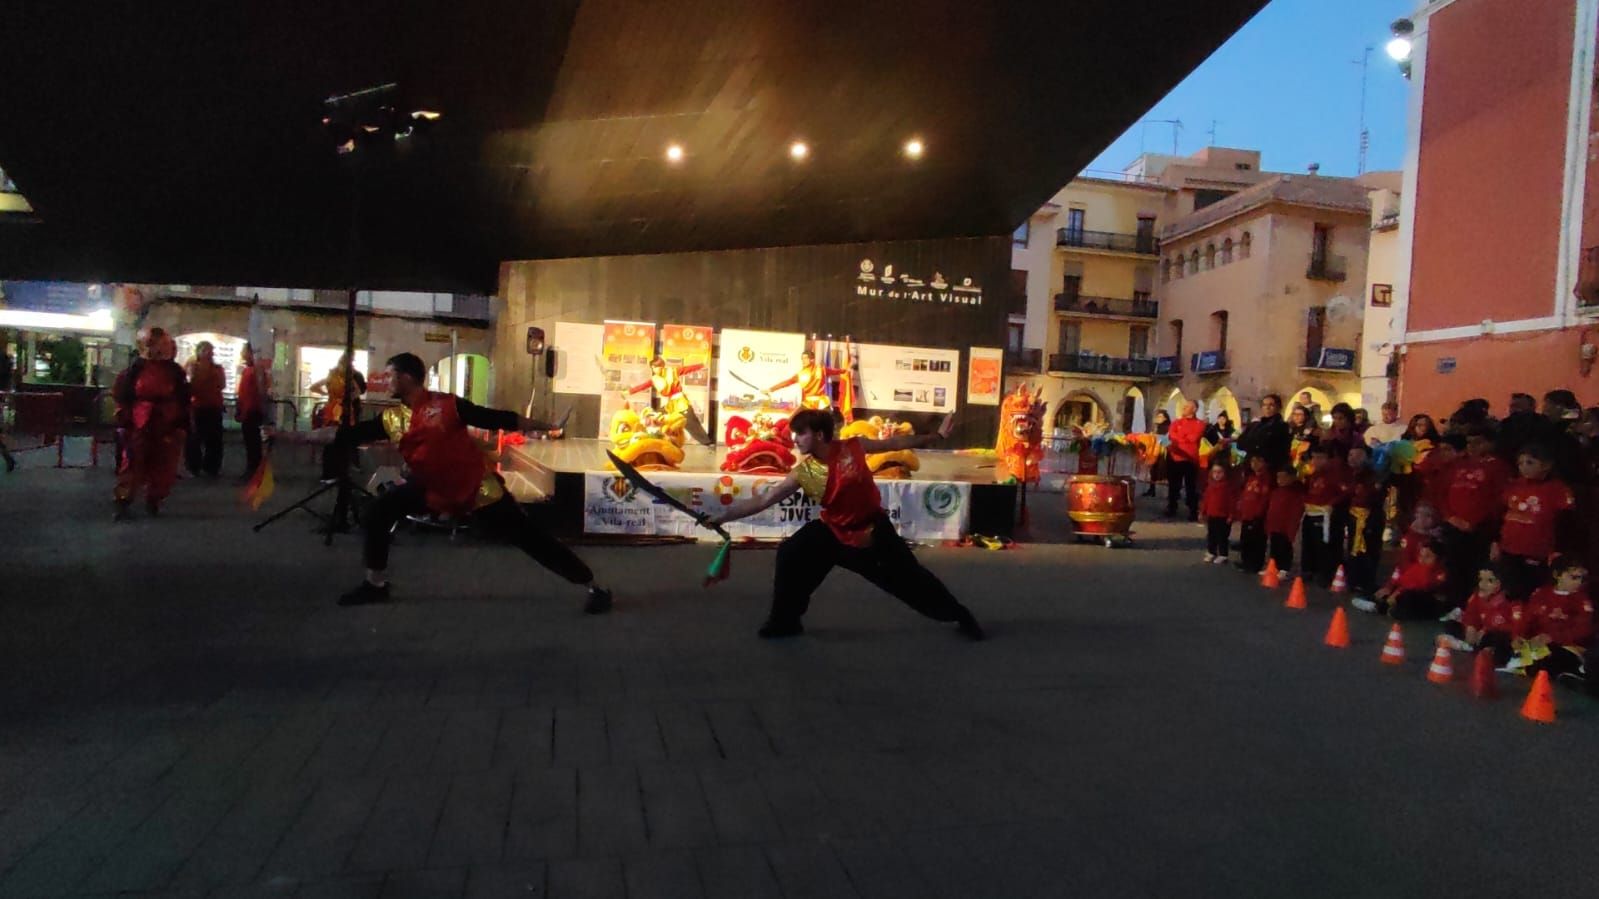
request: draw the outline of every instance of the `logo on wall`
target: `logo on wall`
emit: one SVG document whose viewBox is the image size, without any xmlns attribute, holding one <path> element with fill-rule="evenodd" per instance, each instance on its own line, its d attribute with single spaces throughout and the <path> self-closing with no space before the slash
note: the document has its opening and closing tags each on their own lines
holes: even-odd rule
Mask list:
<svg viewBox="0 0 1599 899">
<path fill-rule="evenodd" d="M 618 476 L 611 480 L 606 489 L 607 493 L 618 503 L 628 503 L 637 492 L 638 488 L 625 478 Z"/>
<path fill-rule="evenodd" d="M 748 346 L 743 346 L 738 350 L 737 355 L 738 360 L 745 363 L 753 362 L 755 355 L 753 350 Z"/>
<path fill-rule="evenodd" d="M 734 502 L 741 489 L 730 476 L 721 476 L 714 485 L 713 490 L 721 505 L 728 505 Z"/>
<path fill-rule="evenodd" d="M 903 272 L 896 274 L 894 264 L 884 264 L 881 276 L 876 274 L 876 266 L 871 259 L 863 259 L 860 264 L 860 272 L 857 277 L 856 296 L 863 297 L 954 305 L 981 306 L 983 301 L 982 288 L 969 277 L 960 278 L 960 283 L 952 287 L 942 272 L 935 270 L 930 283 L 914 275 Z"/>
<path fill-rule="evenodd" d="M 930 485 L 923 495 L 923 506 L 929 515 L 938 519 L 946 519 L 958 512 L 961 506 L 961 498 L 959 490 L 951 484 L 938 483 Z"/>
</svg>

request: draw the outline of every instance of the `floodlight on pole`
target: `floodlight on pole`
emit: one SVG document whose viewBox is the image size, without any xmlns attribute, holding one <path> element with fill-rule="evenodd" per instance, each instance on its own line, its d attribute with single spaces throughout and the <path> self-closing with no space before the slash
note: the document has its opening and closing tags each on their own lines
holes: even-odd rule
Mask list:
<svg viewBox="0 0 1599 899">
<path fill-rule="evenodd" d="M 1401 18 L 1392 23 L 1390 30 L 1393 37 L 1384 47 L 1390 58 L 1397 62 L 1404 62 L 1410 59 L 1413 48 L 1412 34 L 1414 33 L 1414 25 L 1411 20 Z"/>
</svg>

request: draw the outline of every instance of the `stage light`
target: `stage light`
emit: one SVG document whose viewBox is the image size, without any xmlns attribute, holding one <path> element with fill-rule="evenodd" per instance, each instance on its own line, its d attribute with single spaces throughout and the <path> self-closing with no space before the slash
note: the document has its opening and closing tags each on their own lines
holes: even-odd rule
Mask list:
<svg viewBox="0 0 1599 899">
<path fill-rule="evenodd" d="M 421 119 L 429 121 L 434 121 L 440 118 L 442 114 L 439 112 L 431 110 L 417 110 L 410 114 L 412 119 Z"/>
<path fill-rule="evenodd" d="M 789 155 L 796 161 L 801 161 L 808 157 L 808 147 L 806 143 L 802 141 L 794 141 L 789 148 Z"/>
<path fill-rule="evenodd" d="M 923 156 L 925 148 L 923 142 L 918 138 L 912 138 L 905 143 L 904 148 L 904 154 L 909 158 L 914 160 L 919 159 Z"/>
<path fill-rule="evenodd" d="M 665 151 L 665 155 L 668 162 L 676 164 L 681 162 L 684 157 L 684 150 L 681 145 L 674 143 L 668 145 Z"/>
<path fill-rule="evenodd" d="M 1402 18 L 1393 22 L 1390 29 L 1393 37 L 1386 45 L 1385 50 L 1390 57 L 1397 62 L 1405 62 L 1410 58 L 1413 47 L 1411 35 L 1414 31 L 1414 26 L 1411 20 Z"/>
</svg>

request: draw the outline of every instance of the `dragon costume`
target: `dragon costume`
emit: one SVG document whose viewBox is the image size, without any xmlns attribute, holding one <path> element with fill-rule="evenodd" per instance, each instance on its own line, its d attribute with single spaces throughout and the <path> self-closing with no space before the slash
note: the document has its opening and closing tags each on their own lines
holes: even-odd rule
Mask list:
<svg viewBox="0 0 1599 899">
<path fill-rule="evenodd" d="M 867 467 L 877 479 L 909 479 L 919 468 L 919 461 L 915 451 L 907 449 L 888 452 L 866 454 Z M 912 427 L 908 422 L 895 423 L 874 415 L 869 419 L 858 420 L 844 426 L 839 433 L 839 439 L 862 437 L 874 440 L 915 433 Z"/>
<path fill-rule="evenodd" d="M 793 468 L 796 460 L 793 451 L 793 443 L 789 435 L 789 425 L 787 417 L 756 414 L 752 420 L 736 415 L 729 417 L 724 429 L 724 440 L 730 451 L 720 466 L 723 471 L 750 474 L 786 474 Z"/>
<path fill-rule="evenodd" d="M 1004 398 L 1000 412 L 1000 426 L 996 448 L 997 455 L 996 480 L 1002 483 L 1026 482 L 1037 483 L 1040 479 L 1039 465 L 1044 454 L 1043 433 L 1043 421 L 1045 406 L 1040 393 L 1035 394 L 1025 385 L 1019 385 L 1015 391 Z"/>
<path fill-rule="evenodd" d="M 681 412 L 658 412 L 646 410 L 642 414 L 624 407 L 613 415 L 610 434 L 613 453 L 639 470 L 676 470 L 686 458 L 682 447 L 685 442 L 685 415 Z"/>
</svg>

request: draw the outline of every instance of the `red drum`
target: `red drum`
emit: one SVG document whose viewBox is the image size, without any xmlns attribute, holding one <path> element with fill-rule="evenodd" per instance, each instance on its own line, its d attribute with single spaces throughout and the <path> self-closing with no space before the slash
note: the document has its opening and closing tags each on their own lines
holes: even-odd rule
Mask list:
<svg viewBox="0 0 1599 899">
<path fill-rule="evenodd" d="M 1131 527 L 1135 519 L 1134 496 L 1134 480 L 1126 477 L 1080 474 L 1069 477 L 1067 485 L 1067 509 L 1076 536 L 1080 539 L 1102 539 L 1109 545 L 1116 540 L 1129 540 Z"/>
</svg>

